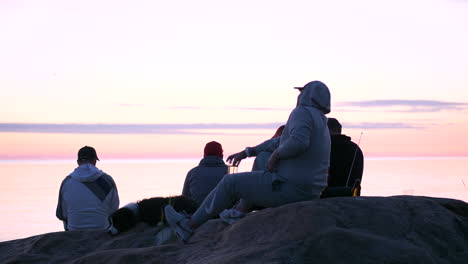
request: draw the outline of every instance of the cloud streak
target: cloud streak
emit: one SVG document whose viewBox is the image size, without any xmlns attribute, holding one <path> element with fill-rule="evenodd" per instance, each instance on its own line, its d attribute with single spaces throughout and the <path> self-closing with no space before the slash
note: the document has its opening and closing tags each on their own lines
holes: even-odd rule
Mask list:
<svg viewBox="0 0 468 264">
<path fill-rule="evenodd" d="M 273 130 L 283 124 L 279 123 L 247 124 L 221 124 L 217 123 L 207 124 L 48 124 L 26 123 L 0 123 L 0 132 L 34 133 L 62 133 L 69 134 L 73 133 L 82 134 L 216 134 L 208 130 L 257 130 L 266 129 Z"/>
<path fill-rule="evenodd" d="M 468 108 L 468 103 L 458 102 L 450 102 L 434 100 L 402 100 L 396 99 L 394 100 L 378 100 L 356 101 L 340 102 L 336 103 L 336 107 L 365 108 L 382 108 L 386 111 L 397 112 L 429 112 L 452 111 L 461 111 Z M 191 106 L 181 106 L 163 107 L 152 104 L 133 104 L 129 103 L 127 104 L 123 103 L 118 106 L 125 107 L 155 107 L 163 109 L 176 110 L 226 110 L 249 111 L 291 111 L 293 107 L 289 108 L 281 107 L 215 107 Z M 351 109 L 349 111 L 355 111 L 358 109 Z"/>
<path fill-rule="evenodd" d="M 182 135 L 195 134 L 224 134 L 222 130 L 268 130 L 273 131 L 283 123 L 239 124 L 224 124 L 220 123 L 202 124 L 50 124 L 44 123 L 40 124 L 36 123 L 0 123 L 0 133 L 14 132 L 17 133 L 49 133 L 72 134 L 178 134 Z M 350 129 L 361 129 L 365 130 L 374 129 L 424 129 L 430 126 L 413 123 L 367 123 L 363 123 L 343 123 L 343 127 Z"/>
<path fill-rule="evenodd" d="M 393 130 L 404 129 L 424 129 L 428 128 L 433 125 L 425 125 L 413 123 L 395 122 L 382 123 L 368 122 L 364 122 L 362 123 L 343 123 L 342 126 L 347 129 L 358 129 L 367 130 L 380 129 L 384 129 L 388 130 L 389 129 Z"/>
<path fill-rule="evenodd" d="M 456 102 L 449 102 L 433 100 L 368 100 L 370 101 L 365 101 L 345 102 L 337 103 L 337 106 L 359 107 L 366 108 L 397 108 L 389 111 L 400 112 L 435 112 L 451 110 L 460 111 L 465 109 L 468 107 L 468 103 Z"/>
</svg>

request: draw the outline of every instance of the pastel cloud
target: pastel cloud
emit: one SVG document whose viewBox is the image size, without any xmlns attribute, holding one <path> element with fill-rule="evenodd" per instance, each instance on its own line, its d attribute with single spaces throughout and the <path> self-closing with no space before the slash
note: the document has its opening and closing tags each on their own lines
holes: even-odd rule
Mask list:
<svg viewBox="0 0 468 264">
<path fill-rule="evenodd" d="M 396 99 L 392 100 L 377 100 L 355 101 L 339 102 L 334 105 L 340 107 L 377 108 L 385 108 L 385 111 L 398 112 L 436 112 L 453 110 L 456 111 L 461 111 L 468 108 L 468 103 L 460 102 L 452 102 L 433 100 L 405 100 Z M 163 107 L 163 108 L 175 110 L 229 110 L 252 111 L 291 111 L 291 108 L 277 107 L 212 107 L 190 106 L 174 106 L 172 107 Z M 159 106 L 148 104 L 139 104 L 123 103 L 119 106 L 126 107 L 157 107 Z"/>
<path fill-rule="evenodd" d="M 434 100 L 370 100 L 368 101 L 342 102 L 336 104 L 340 107 L 343 106 L 355 107 L 368 108 L 386 108 L 387 112 L 389 110 L 387 108 L 395 108 L 389 111 L 400 112 L 435 112 L 451 110 L 461 111 L 468 107 L 468 103 L 456 102 L 450 102 Z"/>
<path fill-rule="evenodd" d="M 414 123 L 396 122 L 384 122 L 380 123 L 374 122 L 364 122 L 362 123 L 343 123 L 342 126 L 347 128 L 348 129 L 360 129 L 364 130 L 375 129 L 424 129 L 429 127 L 429 125 L 423 125 Z"/>
<path fill-rule="evenodd" d="M 60 124 L 16 123 L 0 123 L 0 133 L 10 132 L 21 133 L 51 133 L 74 134 L 215 134 L 220 132 L 213 132 L 213 130 L 219 131 L 226 130 L 273 130 L 283 124 L 281 123 L 239 124 L 225 124 L 221 123 L 203 124 Z M 343 126 L 349 129 L 422 129 L 427 128 L 427 125 L 399 122 L 401 123 L 343 123 Z"/>
<path fill-rule="evenodd" d="M 27 123 L 0 123 L 0 132 L 34 133 L 65 133 L 88 134 L 214 134 L 208 130 L 242 130 L 275 129 L 283 124 L 277 123 L 249 124 L 220 124 L 216 123 L 210 124 L 49 124 Z"/>
</svg>

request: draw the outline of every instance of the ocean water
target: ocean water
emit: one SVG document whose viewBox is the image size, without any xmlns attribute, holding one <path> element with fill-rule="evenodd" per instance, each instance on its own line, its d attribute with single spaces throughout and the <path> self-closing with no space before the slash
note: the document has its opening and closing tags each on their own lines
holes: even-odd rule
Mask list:
<svg viewBox="0 0 468 264">
<path fill-rule="evenodd" d="M 75 161 L 63 160 L 0 160 L 0 178 L 2 182 L 0 186 L 0 241 L 12 240 L 50 232 L 64 231 L 62 224 L 55 216 L 58 193 L 61 182 L 76 166 Z M 453 198 L 468 202 L 468 157 L 452 158 L 366 158 L 363 179 L 361 196 L 419 195 L 424 196 Z M 190 169 L 198 164 L 199 160 L 111 160 L 99 162 L 97 166 L 104 171 L 113 176 L 118 187 L 121 206 L 145 198 L 180 194 L 186 174 Z M 239 168 L 239 172 L 248 171 L 252 167 L 253 159 L 247 159 L 242 162 Z"/>
</svg>

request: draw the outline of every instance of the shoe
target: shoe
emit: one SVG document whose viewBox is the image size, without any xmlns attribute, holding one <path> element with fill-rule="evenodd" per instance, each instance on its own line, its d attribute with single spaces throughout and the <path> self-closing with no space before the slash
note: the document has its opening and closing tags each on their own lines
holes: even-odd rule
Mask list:
<svg viewBox="0 0 468 264">
<path fill-rule="evenodd" d="M 246 214 L 238 210 L 233 208 L 234 209 L 227 209 L 223 211 L 219 214 L 219 217 L 226 223 L 231 225 L 237 222 L 247 215 Z"/>
<path fill-rule="evenodd" d="M 170 205 L 167 205 L 164 209 L 165 217 L 167 222 L 176 235 L 177 235 L 178 239 L 184 243 L 186 243 L 193 233 L 193 231 L 188 225 L 189 217 L 183 214 L 176 212 L 174 208 Z"/>
</svg>

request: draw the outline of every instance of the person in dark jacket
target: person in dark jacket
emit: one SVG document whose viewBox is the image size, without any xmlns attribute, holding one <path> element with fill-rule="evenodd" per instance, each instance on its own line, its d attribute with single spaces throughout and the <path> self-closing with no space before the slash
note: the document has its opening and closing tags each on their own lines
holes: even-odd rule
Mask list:
<svg viewBox="0 0 468 264">
<path fill-rule="evenodd" d="M 79 150 L 77 159 L 78 167 L 68 176 L 63 180 L 60 188 L 58 202 L 56 212 L 56 217 L 63 222 L 65 231 L 69 231 L 81 229 L 104 229 L 108 228 L 110 224 L 108 219 L 111 214 L 119 208 L 119 197 L 116 185 L 112 177 L 96 167 L 96 163 L 99 159 L 94 148 L 86 146 Z"/>
<path fill-rule="evenodd" d="M 330 163 L 328 181 L 328 187 L 341 187 L 352 186 L 358 178 L 360 181 L 362 178 L 364 163 L 363 153 L 358 145 L 351 141 L 351 137 L 342 134 L 342 127 L 338 120 L 334 118 L 328 118 L 327 125 L 330 133 L 331 143 Z"/>
<path fill-rule="evenodd" d="M 193 199 L 200 205 L 208 194 L 212 191 L 228 171 L 228 167 L 223 160 L 223 152 L 222 145 L 216 141 L 212 141 L 207 143 L 204 149 L 204 157 L 200 162 L 198 166 L 190 170 L 186 176 L 183 188 L 182 195 L 186 196 Z"/>
</svg>

